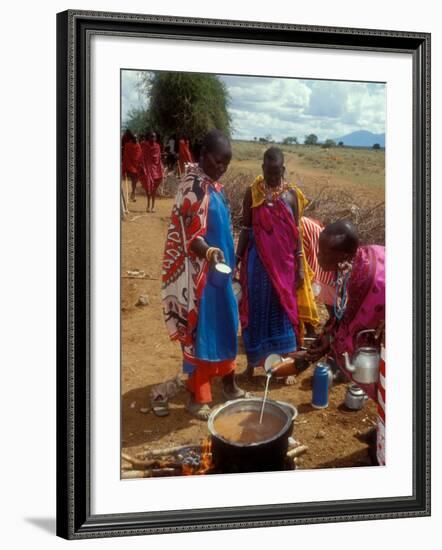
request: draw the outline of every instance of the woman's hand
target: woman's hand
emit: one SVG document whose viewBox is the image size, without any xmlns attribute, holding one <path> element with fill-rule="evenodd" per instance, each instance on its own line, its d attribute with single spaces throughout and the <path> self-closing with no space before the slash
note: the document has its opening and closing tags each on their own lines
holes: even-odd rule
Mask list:
<svg viewBox="0 0 442 550">
<path fill-rule="evenodd" d="M 321 334 L 312 344 L 307 350 L 306 357 L 309 362 L 314 362 L 318 360 L 326 354 L 330 349 L 330 336 L 327 334 Z"/>
<path fill-rule="evenodd" d="M 221 249 L 217 248 L 218 247 L 213 247 L 210 256 L 209 263 L 211 267 L 214 267 L 217 263 L 224 262 L 224 255 Z"/>
</svg>

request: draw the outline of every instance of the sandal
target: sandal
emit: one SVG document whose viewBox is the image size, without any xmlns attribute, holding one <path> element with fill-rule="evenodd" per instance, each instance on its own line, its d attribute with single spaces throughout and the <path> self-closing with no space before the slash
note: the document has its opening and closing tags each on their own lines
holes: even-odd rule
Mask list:
<svg viewBox="0 0 442 550">
<path fill-rule="evenodd" d="M 207 403 L 197 403 L 191 399 L 188 403 L 186 407 L 187 411 L 198 419 L 203 421 L 207 421 L 211 413 L 211 410 Z"/>
<path fill-rule="evenodd" d="M 158 396 L 156 399 L 151 399 L 150 403 L 153 411 L 156 416 L 160 417 L 164 417 L 170 414 L 169 408 L 169 404 L 167 398 L 162 398 Z"/>
<path fill-rule="evenodd" d="M 247 399 L 254 397 L 252 393 L 237 387 L 235 391 L 231 393 L 226 391 L 223 387 L 222 392 L 222 394 L 223 398 L 227 401 L 234 400 L 242 398 Z"/>
</svg>

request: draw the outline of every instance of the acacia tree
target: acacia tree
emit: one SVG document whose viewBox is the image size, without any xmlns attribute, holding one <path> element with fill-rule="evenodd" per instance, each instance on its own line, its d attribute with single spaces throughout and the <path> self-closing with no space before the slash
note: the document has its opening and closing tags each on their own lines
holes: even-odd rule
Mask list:
<svg viewBox="0 0 442 550">
<path fill-rule="evenodd" d="M 227 108 L 229 98 L 226 86 L 216 75 L 175 72 L 148 73 L 143 82 L 144 86 L 150 96 L 149 115 L 151 126 L 165 136 L 174 134 L 185 135 L 193 142 L 201 140 L 210 129 L 217 128 L 230 137 L 231 131 L 231 120 Z"/>
<path fill-rule="evenodd" d="M 294 144 L 298 144 L 298 138 L 293 136 L 291 136 L 284 138 L 283 143 L 283 144 L 287 145 Z"/>
<path fill-rule="evenodd" d="M 326 139 L 324 143 L 322 145 L 323 148 L 329 148 L 336 147 L 336 142 L 334 140 L 330 139 Z"/>
<path fill-rule="evenodd" d="M 134 109 L 129 112 L 127 120 L 125 126 L 132 131 L 135 135 L 139 136 L 144 133 L 149 129 L 151 125 L 150 116 L 149 110 L 141 109 Z"/>
<path fill-rule="evenodd" d="M 316 145 L 318 142 L 318 138 L 315 134 L 311 134 L 307 136 L 305 136 L 304 144 L 309 145 Z"/>
</svg>

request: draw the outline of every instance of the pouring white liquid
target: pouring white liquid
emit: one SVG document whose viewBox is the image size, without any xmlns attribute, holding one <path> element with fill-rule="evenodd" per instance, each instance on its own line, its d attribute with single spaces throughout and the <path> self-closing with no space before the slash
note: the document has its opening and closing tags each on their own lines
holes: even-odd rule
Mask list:
<svg viewBox="0 0 442 550">
<path fill-rule="evenodd" d="M 267 379 L 266 383 L 264 396 L 260 414 L 259 423 L 262 424 L 263 414 L 267 397 L 268 390 L 269 384 L 271 378 L 271 374 L 270 371 L 267 375 Z"/>
</svg>

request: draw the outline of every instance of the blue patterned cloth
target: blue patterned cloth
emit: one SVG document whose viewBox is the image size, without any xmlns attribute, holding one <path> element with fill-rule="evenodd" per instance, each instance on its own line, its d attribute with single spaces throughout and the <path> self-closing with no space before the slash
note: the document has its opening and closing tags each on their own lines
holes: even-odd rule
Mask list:
<svg viewBox="0 0 442 550">
<path fill-rule="evenodd" d="M 211 285 L 209 275 L 199 305 L 197 330 L 195 345 L 195 357 L 206 361 L 217 362 L 236 359 L 237 351 L 237 336 L 239 320 L 237 304 L 232 287 L 232 279 L 229 280 L 226 286 L 221 288 Z M 209 201 L 207 223 L 207 231 L 204 237 L 208 245 L 220 248 L 223 252 L 226 263 L 234 270 L 235 262 L 234 246 L 230 216 L 230 212 L 223 192 L 216 192 L 211 185 L 209 191 Z M 191 374 L 195 367 L 184 361 L 183 366 L 184 372 Z"/>
<path fill-rule="evenodd" d="M 293 327 L 284 309 L 281 305 L 277 294 L 273 287 L 270 279 L 258 254 L 252 231 L 250 231 L 249 242 L 247 272 L 248 294 L 248 326 L 242 333 L 249 366 L 259 366 L 270 353 L 284 354 L 295 351 L 297 347 L 296 335 Z"/>
</svg>

